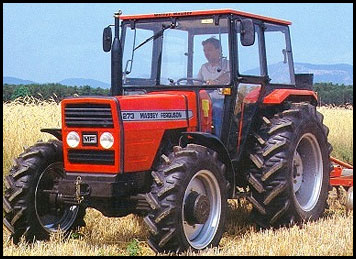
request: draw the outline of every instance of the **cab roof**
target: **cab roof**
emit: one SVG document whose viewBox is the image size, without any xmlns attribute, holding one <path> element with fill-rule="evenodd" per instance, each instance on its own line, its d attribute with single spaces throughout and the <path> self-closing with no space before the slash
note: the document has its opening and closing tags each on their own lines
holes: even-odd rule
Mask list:
<svg viewBox="0 0 356 259">
<path fill-rule="evenodd" d="M 174 12 L 162 13 L 147 14 L 129 15 L 121 15 L 118 17 L 122 20 L 131 20 L 150 19 L 154 18 L 181 17 L 197 16 L 204 15 L 211 15 L 230 14 L 234 14 L 242 16 L 248 18 L 252 18 L 262 20 L 267 22 L 271 22 L 280 24 L 285 25 L 289 25 L 293 24 L 289 21 L 273 18 L 259 15 L 241 11 L 230 9 L 216 9 L 214 10 L 191 11 Z"/>
</svg>

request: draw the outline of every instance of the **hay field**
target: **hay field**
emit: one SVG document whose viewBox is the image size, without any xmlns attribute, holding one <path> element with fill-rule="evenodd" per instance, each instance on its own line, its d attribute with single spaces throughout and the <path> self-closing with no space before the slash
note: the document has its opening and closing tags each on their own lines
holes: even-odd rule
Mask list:
<svg viewBox="0 0 356 259">
<path fill-rule="evenodd" d="M 343 202 L 345 193 L 343 193 L 341 199 L 337 199 L 335 189 L 330 193 L 329 202 L 329 207 L 322 218 L 316 222 L 306 224 L 301 227 L 296 226 L 286 229 L 258 231 L 249 219 L 249 213 L 252 206 L 245 200 L 230 200 L 226 229 L 218 249 L 207 249 L 198 253 L 187 252 L 182 255 L 341 255 L 353 255 L 353 212 L 346 212 Z M 134 255 L 154 255 L 153 251 L 147 245 L 148 230 L 141 218 L 131 215 L 120 218 L 111 218 L 105 217 L 99 212 L 93 209 L 88 209 L 85 219 L 87 226 L 66 239 L 62 239 L 60 235 L 52 235 L 50 242 L 36 242 L 32 244 L 21 243 L 15 247 L 9 240 L 9 232 L 3 227 L 3 255 L 10 255 Z M 33 99 L 27 99 L 25 106 L 21 100 L 3 105 L 3 176 L 7 174 L 12 164 L 12 159 L 22 152 L 24 146 L 30 146 L 40 139 L 45 140 L 52 138 L 49 134 L 41 133 L 40 128 L 56 128 L 61 126 L 60 117 L 60 106 L 53 102 L 38 102 Z M 332 156 L 353 164 L 353 110 L 320 107 L 319 111 L 325 116 L 324 122 L 330 129 L 329 140 L 334 148 Z"/>
<path fill-rule="evenodd" d="M 324 115 L 324 124 L 330 129 L 328 138 L 333 147 L 333 152 L 332 150 L 331 156 L 351 164 L 353 164 L 353 109 L 349 109 L 333 107 L 321 107 L 317 110 Z"/>
</svg>

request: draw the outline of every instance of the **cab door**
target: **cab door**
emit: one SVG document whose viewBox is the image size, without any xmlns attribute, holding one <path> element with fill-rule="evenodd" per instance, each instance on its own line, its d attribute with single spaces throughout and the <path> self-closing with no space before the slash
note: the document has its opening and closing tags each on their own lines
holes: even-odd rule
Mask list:
<svg viewBox="0 0 356 259">
<path fill-rule="evenodd" d="M 224 114 L 226 117 L 230 117 L 230 124 L 225 126 L 224 132 L 228 132 L 225 142 L 234 161 L 238 159 L 244 148 L 245 143 L 258 107 L 258 101 L 268 82 L 264 46 L 263 33 L 260 22 L 256 21 L 254 23 L 255 39 L 252 45 L 246 46 L 242 45 L 241 40 L 241 32 L 242 30 L 241 19 L 237 19 L 234 23 L 233 34 L 234 32 L 234 39 L 231 47 L 235 56 L 234 59 L 235 64 L 234 65 L 235 84 L 233 90 L 233 96 L 229 113 Z"/>
<path fill-rule="evenodd" d="M 289 29 L 287 26 L 268 23 L 257 20 L 254 21 L 255 39 L 254 44 L 245 47 L 241 43 L 241 20 L 237 19 L 234 24 L 235 34 L 236 40 L 234 44 L 236 56 L 236 86 L 235 99 L 231 111 L 234 115 L 230 126 L 228 144 L 230 149 L 235 155 L 234 157 L 238 159 L 244 148 L 247 138 L 255 119 L 257 110 L 263 101 L 263 98 L 277 88 L 295 88 L 295 83 L 294 70 L 290 40 Z"/>
</svg>

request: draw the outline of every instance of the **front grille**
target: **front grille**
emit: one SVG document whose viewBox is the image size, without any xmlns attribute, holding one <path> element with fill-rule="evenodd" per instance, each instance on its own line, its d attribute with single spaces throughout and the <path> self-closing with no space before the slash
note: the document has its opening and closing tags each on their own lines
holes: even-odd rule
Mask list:
<svg viewBox="0 0 356 259">
<path fill-rule="evenodd" d="M 68 150 L 68 159 L 71 163 L 88 164 L 112 165 L 114 165 L 115 159 L 115 153 L 114 151 L 94 150 Z"/>
<path fill-rule="evenodd" d="M 80 127 L 101 128 L 113 128 L 113 121 L 111 109 L 110 104 L 102 104 L 84 103 L 79 104 L 67 104 L 64 111 L 65 121 L 67 127 Z"/>
</svg>

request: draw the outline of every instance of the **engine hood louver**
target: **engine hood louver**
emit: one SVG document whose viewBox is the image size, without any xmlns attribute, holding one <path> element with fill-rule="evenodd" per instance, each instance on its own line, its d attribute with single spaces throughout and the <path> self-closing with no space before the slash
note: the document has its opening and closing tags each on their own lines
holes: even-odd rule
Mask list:
<svg viewBox="0 0 356 259">
<path fill-rule="evenodd" d="M 114 127 L 111 109 L 110 104 L 105 104 L 81 103 L 79 104 L 67 104 L 64 110 L 65 122 L 67 127 L 91 127 L 108 128 L 112 128 Z"/>
</svg>

